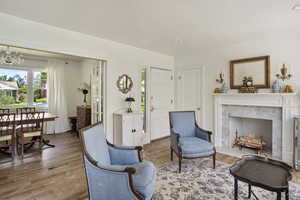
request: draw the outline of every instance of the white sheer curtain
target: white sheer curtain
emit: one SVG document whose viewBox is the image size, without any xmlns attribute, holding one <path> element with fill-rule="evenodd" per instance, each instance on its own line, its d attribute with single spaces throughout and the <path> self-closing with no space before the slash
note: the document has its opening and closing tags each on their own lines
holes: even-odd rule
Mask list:
<svg viewBox="0 0 300 200">
<path fill-rule="evenodd" d="M 68 76 L 65 72 L 65 62 L 61 60 L 53 59 L 52 59 L 48 61 L 47 82 L 47 93 L 48 105 L 49 113 L 53 114 L 58 116 L 54 123 L 49 123 L 48 129 L 48 133 L 61 133 L 70 130 L 70 126 L 68 120 L 67 104 L 66 100 L 65 91 L 65 79 L 69 77 Z"/>
</svg>

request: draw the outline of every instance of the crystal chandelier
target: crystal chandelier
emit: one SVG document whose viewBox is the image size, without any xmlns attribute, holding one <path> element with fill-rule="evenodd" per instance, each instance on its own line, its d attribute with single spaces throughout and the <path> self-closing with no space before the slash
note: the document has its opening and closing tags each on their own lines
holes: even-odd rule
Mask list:
<svg viewBox="0 0 300 200">
<path fill-rule="evenodd" d="M 13 65 L 18 65 L 24 62 L 23 56 L 20 53 L 16 52 L 10 51 L 9 47 L 7 47 L 6 50 L 1 50 L 0 53 L 0 64 Z"/>
</svg>

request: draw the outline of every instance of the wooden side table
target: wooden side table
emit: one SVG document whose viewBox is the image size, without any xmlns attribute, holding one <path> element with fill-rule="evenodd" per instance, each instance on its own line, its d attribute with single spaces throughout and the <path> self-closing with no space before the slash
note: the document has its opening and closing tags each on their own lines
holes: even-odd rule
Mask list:
<svg viewBox="0 0 300 200">
<path fill-rule="evenodd" d="M 80 131 L 80 129 L 84 128 L 90 125 L 91 125 L 91 107 L 89 106 L 77 106 L 77 123 L 76 127 L 78 132 Z"/>
<path fill-rule="evenodd" d="M 292 179 L 291 173 L 292 167 L 283 162 L 267 158 L 251 155 L 247 155 L 249 156 L 244 156 L 233 165 L 230 169 L 230 173 L 234 178 L 234 199 L 238 200 L 238 181 L 244 182 L 248 184 L 248 198 L 251 198 L 252 194 L 257 200 L 257 197 L 253 191 L 251 190 L 251 186 L 255 186 L 273 192 L 277 192 L 277 200 L 281 200 L 281 193 L 284 192 L 286 200 L 289 200 L 289 186 L 288 182 Z"/>
</svg>

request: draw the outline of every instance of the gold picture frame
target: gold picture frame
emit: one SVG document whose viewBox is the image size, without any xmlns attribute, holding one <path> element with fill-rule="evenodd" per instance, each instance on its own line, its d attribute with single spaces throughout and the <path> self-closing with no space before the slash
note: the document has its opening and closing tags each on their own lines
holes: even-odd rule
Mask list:
<svg viewBox="0 0 300 200">
<path fill-rule="evenodd" d="M 253 86 L 256 88 L 270 88 L 270 56 L 261 56 L 259 57 L 246 58 L 235 60 L 230 61 L 230 88 L 233 89 L 238 89 L 243 86 L 242 85 L 242 79 L 245 77 L 252 77 L 254 82 Z"/>
</svg>

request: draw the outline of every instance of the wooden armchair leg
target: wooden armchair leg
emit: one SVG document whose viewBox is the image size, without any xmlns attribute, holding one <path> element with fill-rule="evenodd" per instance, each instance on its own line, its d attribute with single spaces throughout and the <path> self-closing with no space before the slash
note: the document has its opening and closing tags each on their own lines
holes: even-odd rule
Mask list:
<svg viewBox="0 0 300 200">
<path fill-rule="evenodd" d="M 182 158 L 181 156 L 178 157 L 179 165 L 179 173 L 181 173 L 181 170 Z"/>
<path fill-rule="evenodd" d="M 173 161 L 173 150 L 174 149 L 170 148 L 171 152 L 170 151 L 171 157 L 171 161 Z"/>
<path fill-rule="evenodd" d="M 213 169 L 215 169 L 216 161 L 216 153 L 214 153 L 213 156 Z"/>
</svg>

